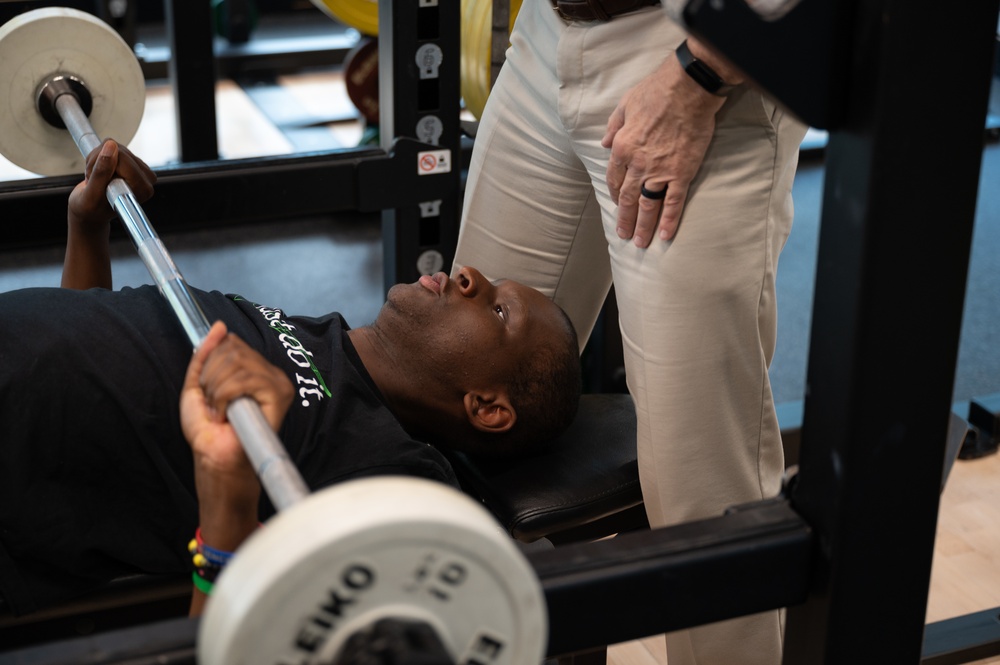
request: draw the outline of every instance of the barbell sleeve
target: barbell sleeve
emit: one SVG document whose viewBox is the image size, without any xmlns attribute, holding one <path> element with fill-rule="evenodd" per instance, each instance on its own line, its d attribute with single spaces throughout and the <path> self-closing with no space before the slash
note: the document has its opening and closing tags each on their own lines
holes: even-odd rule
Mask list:
<svg viewBox="0 0 1000 665">
<path fill-rule="evenodd" d="M 210 324 L 156 233 L 127 183 L 122 178 L 113 178 L 107 189 L 107 198 L 123 223 L 142 261 L 181 324 L 194 348 L 199 347 L 210 329 Z M 309 490 L 300 473 L 290 459 L 281 441 L 271 428 L 257 403 L 248 396 L 232 401 L 226 409 L 227 416 L 273 505 L 280 511 L 292 505 L 309 494 Z M 96 134 L 73 92 L 68 89 L 56 97 L 54 106 L 84 158 L 103 143 Z"/>
</svg>

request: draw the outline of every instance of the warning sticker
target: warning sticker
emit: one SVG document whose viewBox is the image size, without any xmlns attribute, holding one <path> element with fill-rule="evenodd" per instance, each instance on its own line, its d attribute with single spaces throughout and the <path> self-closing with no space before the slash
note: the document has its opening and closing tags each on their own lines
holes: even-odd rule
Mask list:
<svg viewBox="0 0 1000 665">
<path fill-rule="evenodd" d="M 427 151 L 418 153 L 418 175 L 427 175 L 441 173 L 446 173 L 451 171 L 451 150 L 440 150 L 438 151 Z"/>
</svg>

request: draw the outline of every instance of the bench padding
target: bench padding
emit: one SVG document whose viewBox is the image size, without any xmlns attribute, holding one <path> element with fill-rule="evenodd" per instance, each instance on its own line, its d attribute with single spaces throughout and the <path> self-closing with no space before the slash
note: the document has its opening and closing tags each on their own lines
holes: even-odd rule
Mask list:
<svg viewBox="0 0 1000 665">
<path fill-rule="evenodd" d="M 526 543 L 565 532 L 596 525 L 606 519 L 628 517 L 628 521 L 610 523 L 593 534 L 598 537 L 629 528 L 637 528 L 644 523 L 635 449 L 636 429 L 633 401 L 628 394 L 588 394 L 582 396 L 578 414 L 573 424 L 546 453 L 512 461 L 475 458 L 458 452 L 451 455 L 453 465 L 467 492 L 480 498 L 512 537 Z"/>
</svg>

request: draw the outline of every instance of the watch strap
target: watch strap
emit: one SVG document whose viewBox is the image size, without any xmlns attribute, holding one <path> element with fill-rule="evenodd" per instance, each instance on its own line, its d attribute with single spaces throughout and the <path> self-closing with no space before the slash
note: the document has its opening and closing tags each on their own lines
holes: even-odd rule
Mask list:
<svg viewBox="0 0 1000 665">
<path fill-rule="evenodd" d="M 688 48 L 686 39 L 677 48 L 675 53 L 684 71 L 704 89 L 711 94 L 719 96 L 727 96 L 735 86 L 727 84 L 712 68 L 702 61 L 695 58 Z"/>
</svg>

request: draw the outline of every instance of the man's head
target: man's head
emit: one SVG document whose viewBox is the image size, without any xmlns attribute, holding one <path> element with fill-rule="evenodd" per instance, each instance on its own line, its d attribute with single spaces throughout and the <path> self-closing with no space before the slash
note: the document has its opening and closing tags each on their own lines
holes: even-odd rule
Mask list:
<svg viewBox="0 0 1000 665">
<path fill-rule="evenodd" d="M 566 428 L 574 417 L 581 389 L 579 353 L 576 333 L 562 309 L 538 291 L 509 279 L 492 283 L 474 268 L 461 268 L 452 279 L 443 273 L 422 277 L 414 284 L 396 285 L 389 291 L 386 303 L 373 327 L 383 340 L 390 339 L 403 346 L 405 357 L 394 360 L 398 368 L 409 375 L 397 378 L 409 386 L 406 400 L 424 403 L 425 414 L 416 425 L 457 448 L 483 454 L 514 454 L 545 443 Z M 442 411 L 454 417 L 449 420 L 432 411 Z M 389 398 L 396 408 L 399 396 Z"/>
</svg>

